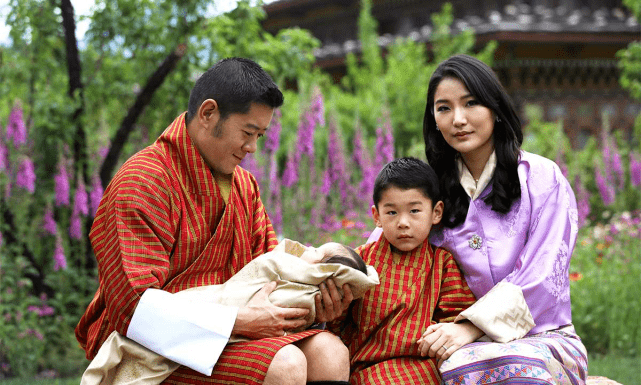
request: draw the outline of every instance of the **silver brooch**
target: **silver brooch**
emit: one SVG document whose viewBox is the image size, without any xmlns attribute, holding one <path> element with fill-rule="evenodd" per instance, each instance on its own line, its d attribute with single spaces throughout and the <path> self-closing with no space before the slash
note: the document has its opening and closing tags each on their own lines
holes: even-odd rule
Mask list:
<svg viewBox="0 0 641 385">
<path fill-rule="evenodd" d="M 475 249 L 480 249 L 482 245 L 482 238 L 478 235 L 474 234 L 472 237 L 469 241 L 469 245 L 472 249 L 477 250 Z"/>
</svg>

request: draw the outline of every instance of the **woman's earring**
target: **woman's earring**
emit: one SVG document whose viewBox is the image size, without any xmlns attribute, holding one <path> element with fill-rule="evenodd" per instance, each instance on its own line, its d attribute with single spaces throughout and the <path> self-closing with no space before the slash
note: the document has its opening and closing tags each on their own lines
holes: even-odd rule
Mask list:
<svg viewBox="0 0 641 385">
<path fill-rule="evenodd" d="M 436 126 L 436 130 L 439 131 L 441 130 L 439 128 L 437 124 Z"/>
<path fill-rule="evenodd" d="M 496 120 L 497 124 L 499 122 L 501 122 L 500 116 L 499 118 L 497 115 Z"/>
</svg>

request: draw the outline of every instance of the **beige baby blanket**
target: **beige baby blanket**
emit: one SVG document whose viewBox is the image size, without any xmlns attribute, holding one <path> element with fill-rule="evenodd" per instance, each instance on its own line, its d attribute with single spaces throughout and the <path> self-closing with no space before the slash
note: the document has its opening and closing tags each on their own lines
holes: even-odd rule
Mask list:
<svg viewBox="0 0 641 385">
<path fill-rule="evenodd" d="M 340 264 L 321 263 L 312 265 L 298 258 L 306 248 L 300 243 L 285 239 L 272 251 L 254 259 L 224 284 L 198 287 L 173 294 L 182 298 L 186 301 L 200 301 L 242 307 L 268 282 L 278 281 L 277 287 L 270 295 L 270 301 L 277 306 L 307 308 L 311 310 L 306 318 L 307 324 L 300 331 L 312 324 L 315 318 L 315 308 L 314 297 L 319 291 L 318 285 L 328 278 L 332 277 L 340 289 L 345 283 L 350 285 L 355 298 L 360 298 L 368 290 L 379 283 L 377 271 L 371 266 L 367 267 L 367 276 L 359 271 Z M 137 384 L 144 385 L 159 384 L 178 368 L 178 364 L 157 354 L 122 335 L 114 331 L 101 347 L 81 378 L 81 385 L 113 384 L 126 385 Z M 232 343 L 244 340 L 233 336 L 228 343 Z"/>
</svg>

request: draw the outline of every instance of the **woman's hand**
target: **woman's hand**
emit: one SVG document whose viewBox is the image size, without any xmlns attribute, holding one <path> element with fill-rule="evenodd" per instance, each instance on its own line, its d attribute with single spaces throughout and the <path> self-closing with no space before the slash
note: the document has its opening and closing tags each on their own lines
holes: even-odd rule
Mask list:
<svg viewBox="0 0 641 385">
<path fill-rule="evenodd" d="M 290 330 L 298 328 L 302 326 L 306 323 L 305 316 L 309 313 L 309 309 L 301 308 L 285 308 L 273 305 L 269 299 L 269 295 L 277 286 L 277 282 L 270 282 L 263 287 L 260 291 L 256 293 L 246 305 L 238 310 L 237 317 L 231 334 L 241 335 L 251 339 L 255 339 L 284 336 Z"/>
<path fill-rule="evenodd" d="M 330 278 L 319 285 L 321 294 L 317 294 L 315 297 L 316 315 L 316 322 L 319 323 L 332 321 L 340 316 L 346 310 L 353 299 L 353 295 L 350 287 L 347 283 L 342 286 L 343 293 L 342 297 L 333 280 Z"/>
<path fill-rule="evenodd" d="M 430 325 L 417 342 L 419 346 L 419 351 L 422 357 L 428 356 L 436 358 L 438 368 L 446 360 L 457 350 L 481 337 L 484 333 L 468 320 L 460 323 L 442 323 Z"/>
</svg>

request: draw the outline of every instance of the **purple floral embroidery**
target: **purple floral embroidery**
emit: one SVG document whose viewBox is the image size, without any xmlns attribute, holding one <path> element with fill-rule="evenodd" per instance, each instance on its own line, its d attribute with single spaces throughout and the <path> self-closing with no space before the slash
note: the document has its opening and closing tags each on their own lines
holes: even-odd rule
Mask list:
<svg viewBox="0 0 641 385">
<path fill-rule="evenodd" d="M 557 302 L 566 302 L 570 300 L 569 276 L 568 269 L 569 260 L 567 243 L 563 241 L 557 253 L 552 270 L 544 282 L 545 289 L 556 298 Z"/>
</svg>

